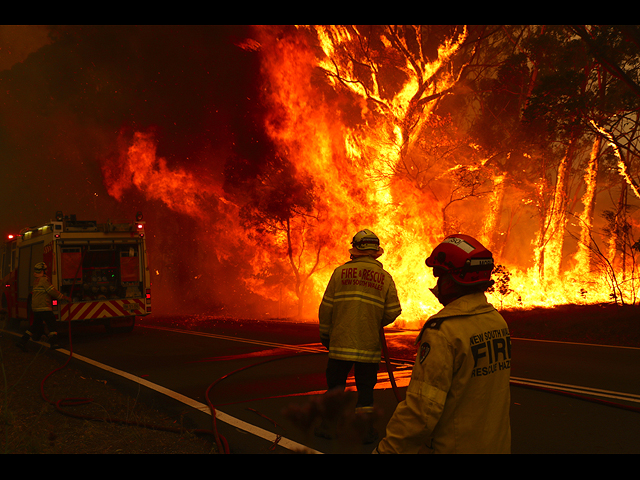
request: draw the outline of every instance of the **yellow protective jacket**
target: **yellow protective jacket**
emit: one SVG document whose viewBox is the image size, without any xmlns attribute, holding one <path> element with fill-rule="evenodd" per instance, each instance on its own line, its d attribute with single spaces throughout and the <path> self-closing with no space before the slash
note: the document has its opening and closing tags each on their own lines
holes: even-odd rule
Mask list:
<svg viewBox="0 0 640 480">
<path fill-rule="evenodd" d="M 33 311 L 52 311 L 52 298 L 60 300 L 64 298 L 64 295 L 57 290 L 48 280 L 45 276 L 36 279 L 32 291 L 31 307 Z"/>
<path fill-rule="evenodd" d="M 366 363 L 378 363 L 381 359 L 380 328 L 392 323 L 402 312 L 395 284 L 391 275 L 384 270 L 381 263 L 370 256 L 359 256 L 335 269 L 328 284 L 319 308 L 319 321 L 320 337 L 324 344 L 329 344 L 329 358 Z"/>
<path fill-rule="evenodd" d="M 474 293 L 453 301 L 426 322 L 416 340 L 418 350 L 405 400 L 399 403 L 387 426 L 386 434 L 377 447 L 377 453 L 511 453 L 510 406 L 510 369 L 511 347 L 508 326 L 502 317 L 486 299 L 484 293 Z"/>
</svg>

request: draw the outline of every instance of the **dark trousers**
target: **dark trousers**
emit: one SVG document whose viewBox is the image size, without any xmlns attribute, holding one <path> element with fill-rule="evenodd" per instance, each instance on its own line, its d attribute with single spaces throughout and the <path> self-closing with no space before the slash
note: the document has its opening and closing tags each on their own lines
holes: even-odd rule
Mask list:
<svg viewBox="0 0 640 480">
<path fill-rule="evenodd" d="M 33 322 L 26 332 L 26 335 L 30 336 L 34 341 L 39 341 L 44 332 L 45 323 L 49 332 L 49 338 L 51 338 L 57 334 L 56 329 L 56 317 L 52 311 L 33 311 Z"/>
<path fill-rule="evenodd" d="M 377 382 L 377 374 L 379 367 L 379 363 L 363 363 L 329 358 L 326 370 L 326 375 L 328 390 L 338 389 L 345 390 L 347 378 L 352 366 L 354 369 L 354 373 L 358 395 L 357 407 L 364 407 L 373 406 L 373 394 L 374 388 Z"/>
</svg>

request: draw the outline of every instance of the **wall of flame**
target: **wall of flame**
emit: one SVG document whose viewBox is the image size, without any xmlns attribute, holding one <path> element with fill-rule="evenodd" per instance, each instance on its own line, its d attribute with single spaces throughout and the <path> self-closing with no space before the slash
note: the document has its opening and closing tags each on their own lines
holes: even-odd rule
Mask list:
<svg viewBox="0 0 640 480">
<path fill-rule="evenodd" d="M 349 241 L 358 230 L 369 227 L 379 235 L 386 253 L 380 259 L 397 283 L 403 305 L 399 326 L 416 326 L 440 308 L 428 289 L 435 281 L 423 260 L 446 234 L 458 231 L 474 235 L 491 247 L 492 235 L 509 236 L 506 245 L 495 250 L 497 263 L 508 267 L 510 291 L 496 292 L 489 299 L 504 308 L 610 301 L 611 288 L 602 272 L 580 272 L 573 256 L 575 243 L 565 242 L 559 252 L 568 268 L 542 278 L 535 269 L 533 245 L 538 229 L 531 199 L 499 175 L 488 175 L 482 152 L 470 143 L 457 153 L 455 162 L 425 164 L 416 161 L 416 152 L 454 144 L 458 126 L 431 112 L 435 102 L 426 102 L 416 111 L 416 91 L 424 100 L 456 87 L 456 72 L 445 67 L 469 33 L 463 26 L 453 30 L 418 64 L 396 62 L 397 69 L 374 71 L 367 82 L 348 82 L 362 66 L 347 54 L 350 43 L 359 41 L 357 29 L 338 26 L 265 26 L 252 29 L 193 27 L 65 27 L 32 54 L 0 70 L 1 89 L 6 92 L 1 118 L 7 179 L 3 200 L 16 205 L 3 221 L 15 229 L 42 221 L 42 214 L 59 209 L 87 218 L 117 217 L 141 209 L 147 220 L 156 298 L 168 312 L 192 310 L 237 313 L 247 306 L 253 315 L 314 317 L 331 270 L 348 259 Z M 277 199 L 278 182 L 287 177 L 308 189 L 313 203 L 290 213 L 288 233 L 282 218 L 263 218 L 262 226 L 248 228 L 247 205 L 262 198 Z M 485 194 L 449 203 L 454 186 L 452 178 L 462 181 L 480 180 Z M 392 53 L 392 43 L 382 35 L 374 51 Z M 26 174 L 52 164 L 47 176 Z M 36 186 L 34 194 L 23 200 L 19 190 Z M 451 134 L 434 140 L 427 133 L 434 130 Z M 242 179 L 230 186 L 229 172 Z M 231 48 L 227 38 L 238 34 Z M 494 211 L 501 199 L 505 209 Z"/>
</svg>

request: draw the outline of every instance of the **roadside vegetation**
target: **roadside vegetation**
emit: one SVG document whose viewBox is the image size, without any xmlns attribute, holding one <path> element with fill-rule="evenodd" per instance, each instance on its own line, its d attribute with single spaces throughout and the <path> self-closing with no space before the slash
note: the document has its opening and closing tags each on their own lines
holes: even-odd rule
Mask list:
<svg viewBox="0 0 640 480">
<path fill-rule="evenodd" d="M 61 454 L 65 453 L 110 454 L 144 454 L 193 453 L 197 454 L 216 453 L 216 445 L 211 436 L 190 433 L 183 423 L 183 412 L 170 415 L 159 406 L 143 402 L 139 395 L 127 393 L 111 382 L 99 377 L 93 377 L 71 366 L 66 367 L 49 376 L 44 384 L 44 395 L 53 403 L 62 398 L 88 398 L 94 401 L 84 405 L 62 407 L 72 413 L 89 416 L 98 420 L 79 419 L 60 413 L 55 406 L 44 401 L 41 392 L 41 384 L 49 374 L 63 365 L 66 360 L 63 356 L 37 344 L 32 344 L 29 353 L 22 352 L 14 345 L 18 337 L 0 331 L 0 452 L 11 454 Z M 127 426 L 108 422 L 113 419 L 127 420 Z M 152 425 L 176 431 L 164 431 L 148 428 L 143 425 Z"/>
</svg>

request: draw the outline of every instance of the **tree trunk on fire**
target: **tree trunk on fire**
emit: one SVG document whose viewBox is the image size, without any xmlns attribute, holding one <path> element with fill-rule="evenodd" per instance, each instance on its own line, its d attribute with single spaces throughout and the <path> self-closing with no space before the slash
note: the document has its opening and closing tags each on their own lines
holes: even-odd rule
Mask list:
<svg viewBox="0 0 640 480">
<path fill-rule="evenodd" d="M 584 207 L 583 213 L 579 216 L 581 230 L 575 260 L 574 270 L 577 274 L 590 272 L 592 268 L 592 264 L 590 250 L 591 236 L 596 199 L 597 176 L 599 163 L 599 158 L 602 142 L 602 136 L 596 135 L 593 144 L 587 169 L 584 175 L 586 190 L 582 200 Z"/>
<path fill-rule="evenodd" d="M 315 261 L 308 271 L 304 272 L 303 264 L 301 257 L 305 250 L 304 245 L 301 247 L 299 257 L 296 262 L 293 253 L 293 247 L 291 231 L 291 221 L 288 217 L 285 222 L 287 238 L 287 255 L 291 267 L 295 277 L 295 292 L 298 299 L 298 318 L 301 318 L 304 312 L 305 299 L 309 280 L 317 270 L 320 263 L 320 259 L 322 248 L 322 244 L 318 245 L 315 254 Z M 304 231 L 302 235 L 304 238 Z"/>
<path fill-rule="evenodd" d="M 627 223 L 626 218 L 628 190 L 627 183 L 623 180 L 621 183 L 621 189 L 615 214 L 613 218 L 610 233 L 608 258 L 610 263 L 615 271 L 621 271 L 624 282 L 626 275 L 625 267 L 626 263 L 626 243 Z"/>
<path fill-rule="evenodd" d="M 554 278 L 559 274 L 562 260 L 562 253 L 567 215 L 566 209 L 570 176 L 570 170 L 578 137 L 573 135 L 558 168 L 557 180 L 553 197 L 545 218 L 541 222 L 541 230 L 538 236 L 538 243 L 536 248 L 538 272 L 541 280 L 545 278 Z"/>
<path fill-rule="evenodd" d="M 505 182 L 506 174 L 500 174 L 494 178 L 494 187 L 490 202 L 490 211 L 481 235 L 482 240 L 487 248 L 493 252 L 495 256 L 500 257 L 504 245 L 504 239 L 498 240 L 496 235 L 500 231 L 500 222 L 505 190 Z"/>
</svg>

